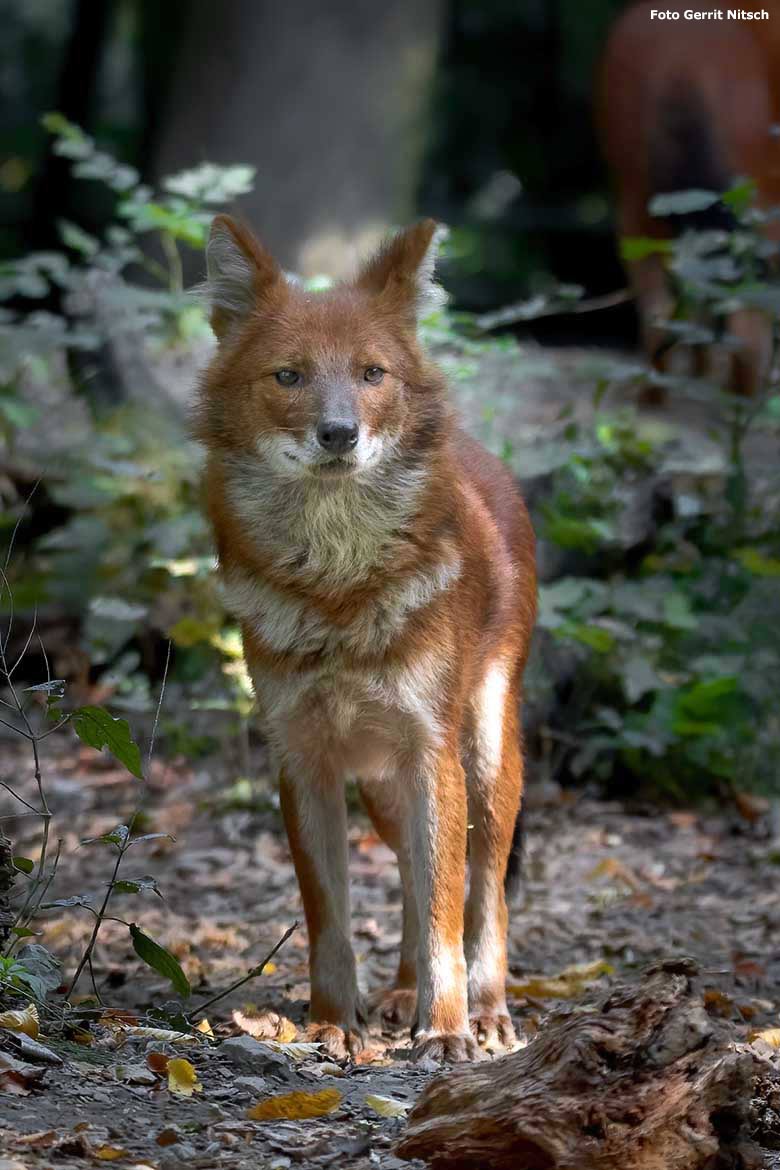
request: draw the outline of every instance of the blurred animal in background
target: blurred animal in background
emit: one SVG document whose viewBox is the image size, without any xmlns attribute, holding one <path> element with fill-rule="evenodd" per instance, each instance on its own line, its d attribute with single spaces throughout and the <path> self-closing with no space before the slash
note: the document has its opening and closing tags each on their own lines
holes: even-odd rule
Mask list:
<svg viewBox="0 0 780 1170">
<path fill-rule="evenodd" d="M 728 19 L 725 11 L 708 2 L 696 6 L 703 18 L 685 17 L 686 6 L 673 0 L 662 9 L 677 14 L 677 18 L 658 19 L 649 0 L 641 0 L 621 13 L 610 32 L 597 77 L 596 112 L 599 132 L 616 191 L 618 236 L 670 239 L 687 230 L 734 229 L 737 221 L 722 201 L 707 208 L 659 219 L 648 212 L 648 203 L 655 195 L 693 190 L 724 192 L 739 178 L 750 177 L 756 184 L 756 205 L 762 209 L 780 205 L 780 0 L 763 0 L 763 4 L 746 6 L 744 19 Z M 629 278 L 637 302 L 643 348 L 656 369 L 666 370 L 670 349 L 670 336 L 662 323 L 673 315 L 674 298 L 662 254 L 654 253 L 627 263 Z M 742 307 L 729 315 L 724 326 L 738 346 L 730 350 L 725 383 L 737 394 L 753 395 L 767 374 L 771 355 L 771 323 L 765 312 Z M 696 375 L 703 376 L 711 369 L 711 354 L 701 345 L 694 350 Z M 763 227 L 768 239 L 780 240 L 780 221 L 774 219 Z"/>
<path fill-rule="evenodd" d="M 211 320 L 220 345 L 202 384 L 198 432 L 208 449 L 207 492 L 227 604 L 239 621 L 263 727 L 279 767 L 282 809 L 304 904 L 310 943 L 312 1037 L 338 1057 L 362 1048 L 366 1021 L 350 936 L 344 779 L 355 777 L 378 833 L 397 854 L 403 891 L 403 929 L 397 982 L 374 1002 L 385 1021 L 415 1023 L 418 1052 L 440 1059 L 462 1059 L 515 1042 L 505 997 L 507 910 L 505 891 L 522 784 L 519 701 L 536 600 L 534 541 L 529 519 L 509 469 L 453 423 L 443 375 L 419 348 L 416 323 L 439 298 L 433 278 L 436 225 L 429 219 L 395 236 L 349 281 L 317 294 L 290 279 L 251 234 L 224 215 L 215 218 L 207 251 Z M 464 912 L 467 826 L 471 879 Z"/>
</svg>

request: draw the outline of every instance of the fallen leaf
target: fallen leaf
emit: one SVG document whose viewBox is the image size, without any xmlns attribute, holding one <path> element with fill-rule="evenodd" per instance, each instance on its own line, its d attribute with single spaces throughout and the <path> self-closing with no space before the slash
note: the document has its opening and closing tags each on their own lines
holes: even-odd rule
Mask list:
<svg viewBox="0 0 780 1170">
<path fill-rule="evenodd" d="M 751 793 L 735 791 L 733 795 L 736 808 L 740 815 L 751 824 L 757 823 L 770 810 L 770 803 L 767 798 Z"/>
<path fill-rule="evenodd" d="M 329 1077 L 345 1078 L 347 1074 L 344 1068 L 331 1062 L 326 1061 L 324 1062 L 311 1063 L 303 1066 L 301 1071 L 316 1078 Z"/>
<path fill-rule="evenodd" d="M 181 1134 L 176 1128 L 168 1127 L 159 1132 L 155 1140 L 157 1145 L 165 1147 L 175 1144 L 181 1140 Z"/>
<path fill-rule="evenodd" d="M 31 1003 L 22 1010 L 7 1011 L 0 1014 L 0 1028 L 23 1033 L 33 1039 L 37 1039 L 39 1032 L 39 1015 L 35 1003 Z"/>
<path fill-rule="evenodd" d="M 709 1015 L 718 1017 L 728 1019 L 733 1015 L 734 1003 L 730 996 L 718 989 L 711 988 L 704 991 L 703 996 L 703 1001 L 705 1008 Z"/>
<path fill-rule="evenodd" d="M 336 1109 L 341 1103 L 342 1095 L 338 1089 L 331 1088 L 313 1093 L 298 1091 L 274 1096 L 258 1103 L 247 1111 L 247 1117 L 252 1120 L 260 1121 L 269 1120 L 302 1120 L 324 1116 Z"/>
<path fill-rule="evenodd" d="M 103 1012 L 99 1022 L 109 1027 L 114 1026 L 118 1023 L 126 1025 L 133 1025 L 137 1024 L 138 1018 L 138 1014 L 127 1009 L 113 1008 Z"/>
<path fill-rule="evenodd" d="M 387 1118 L 397 1118 L 404 1117 L 408 1111 L 409 1104 L 389 1096 L 370 1094 L 365 1097 L 365 1104 L 375 1112 L 381 1116 Z"/>
<path fill-rule="evenodd" d="M 181 1058 L 169 1059 L 167 1064 L 168 1080 L 168 1088 L 172 1093 L 182 1096 L 191 1097 L 193 1093 L 202 1091 L 202 1084 L 198 1081 L 196 1069 L 188 1060 Z"/>
<path fill-rule="evenodd" d="M 169 1059 L 164 1053 L 154 1051 L 146 1053 L 146 1062 L 149 1068 L 155 1073 L 162 1076 L 167 1071 Z"/>
<path fill-rule="evenodd" d="M 145 1026 L 126 1026 L 119 1024 L 117 1028 L 121 1034 L 128 1037 L 141 1038 L 164 1043 L 176 1043 L 185 1044 L 198 1042 L 198 1036 L 190 1033 L 185 1033 L 170 1029 L 164 1029 Z M 111 1027 L 110 1020 L 105 1022 Z"/>
<path fill-rule="evenodd" d="M 259 1011 L 250 1005 L 246 1005 L 243 1010 L 234 1010 L 232 1014 L 233 1020 L 240 1029 L 247 1034 L 259 1040 L 274 1040 L 280 1043 L 289 1043 L 294 1041 L 297 1031 L 295 1024 L 287 1018 L 272 1011 Z"/>
<path fill-rule="evenodd" d="M 122 1148 L 106 1144 L 98 1147 L 94 1150 L 94 1157 L 100 1160 L 109 1161 L 113 1161 L 122 1158 L 128 1157 L 127 1151 Z"/>
<path fill-rule="evenodd" d="M 597 864 L 587 876 L 590 881 L 602 877 L 612 878 L 622 882 L 636 894 L 643 890 L 643 883 L 636 873 L 628 866 L 617 858 L 613 857 L 607 857 Z"/>
<path fill-rule="evenodd" d="M 287 1056 L 296 1061 L 302 1060 L 320 1051 L 321 1047 L 321 1043 L 309 1041 L 285 1042 L 284 1043 L 272 1040 L 268 1040 L 263 1042 L 266 1047 L 271 1050 Z"/>
<path fill-rule="evenodd" d="M 214 1033 L 208 1019 L 204 1018 L 196 1027 L 196 1031 L 205 1035 L 211 1039 L 215 1039 Z"/>
<path fill-rule="evenodd" d="M 29 1095 L 32 1088 L 37 1086 L 43 1077 L 45 1070 L 36 1068 L 21 1061 L 6 1053 L 0 1052 L 0 1093 L 22 1096 Z"/>
<path fill-rule="evenodd" d="M 115 1066 L 114 1073 L 117 1080 L 125 1083 L 136 1084 L 156 1084 L 156 1078 L 152 1070 L 140 1062 L 135 1064 L 119 1065 Z"/>
<path fill-rule="evenodd" d="M 759 980 L 766 976 L 766 969 L 764 965 L 757 961 L 746 958 L 737 957 L 734 962 L 734 971 L 735 975 L 740 981 L 744 980 L 755 981 Z"/>
<path fill-rule="evenodd" d="M 774 1049 L 780 1049 L 780 1028 L 771 1028 L 766 1030 L 750 1032 L 749 1039 L 751 1043 L 755 1041 L 762 1041 Z"/>
<path fill-rule="evenodd" d="M 38 1131 L 33 1133 L 16 1136 L 14 1144 L 18 1146 L 24 1146 L 35 1149 L 45 1149 L 55 1144 L 58 1139 L 57 1131 L 51 1130 L 47 1131 Z"/>
<path fill-rule="evenodd" d="M 615 969 L 603 959 L 588 964 L 576 965 L 567 968 L 557 976 L 536 975 L 528 976 L 525 980 L 507 984 L 507 991 L 515 997 L 524 996 L 542 999 L 548 998 L 567 999 L 575 996 L 588 985 L 604 975 L 611 975 Z"/>
</svg>

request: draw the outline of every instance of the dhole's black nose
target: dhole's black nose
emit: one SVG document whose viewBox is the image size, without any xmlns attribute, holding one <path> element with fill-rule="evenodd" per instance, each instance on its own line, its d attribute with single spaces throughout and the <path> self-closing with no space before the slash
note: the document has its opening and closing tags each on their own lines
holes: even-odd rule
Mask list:
<svg viewBox="0 0 780 1170">
<path fill-rule="evenodd" d="M 317 428 L 317 438 L 321 447 L 329 453 L 335 455 L 342 455 L 353 449 L 357 443 L 359 429 L 357 423 L 347 419 L 333 419 L 320 422 Z"/>
</svg>

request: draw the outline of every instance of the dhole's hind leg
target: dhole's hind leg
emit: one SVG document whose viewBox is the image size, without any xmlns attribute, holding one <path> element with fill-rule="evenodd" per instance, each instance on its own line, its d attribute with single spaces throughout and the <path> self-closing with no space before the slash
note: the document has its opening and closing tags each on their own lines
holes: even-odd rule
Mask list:
<svg viewBox="0 0 780 1170">
<path fill-rule="evenodd" d="M 359 786 L 364 805 L 378 834 L 396 855 L 402 887 L 403 906 L 402 917 L 402 937 L 398 971 L 394 985 L 369 995 L 369 1008 L 378 1014 L 383 1023 L 391 1028 L 408 1028 L 413 1024 L 416 1012 L 416 972 L 419 926 L 411 863 L 408 846 L 403 837 L 403 820 L 398 787 L 390 780 L 383 780 L 375 783 L 361 782 Z"/>
<path fill-rule="evenodd" d="M 506 1002 L 507 944 L 508 915 L 504 887 L 507 866 L 522 789 L 523 767 L 516 696 L 497 666 L 488 673 L 475 705 L 473 738 L 468 770 L 469 816 L 471 826 L 469 836 L 470 880 L 465 919 L 465 950 L 468 969 L 469 1016 L 473 1033 L 481 1045 L 490 1050 L 511 1047 L 516 1041 Z"/>
<path fill-rule="evenodd" d="M 329 1054 L 338 1059 L 362 1050 L 364 1021 L 359 1005 L 355 960 L 350 938 L 346 806 L 343 785 L 330 778 L 306 777 L 294 779 L 283 772 L 280 781 L 281 807 L 302 896 L 309 937 L 311 997 L 309 1038 L 320 1042 Z"/>
</svg>

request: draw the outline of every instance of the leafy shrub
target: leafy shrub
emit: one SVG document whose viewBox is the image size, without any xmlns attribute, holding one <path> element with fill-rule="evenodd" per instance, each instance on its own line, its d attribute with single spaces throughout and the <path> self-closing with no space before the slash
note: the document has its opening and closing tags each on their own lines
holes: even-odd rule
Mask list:
<svg viewBox="0 0 780 1170">
<path fill-rule="evenodd" d="M 618 785 L 643 783 L 677 797 L 749 787 L 776 791 L 780 764 L 780 725 L 774 681 L 780 668 L 780 627 L 777 619 L 780 570 L 780 486 L 775 475 L 750 464 L 749 450 L 757 432 L 778 429 L 780 399 L 773 381 L 748 402 L 723 393 L 716 383 L 683 375 L 642 371 L 641 379 L 708 405 L 710 428 L 721 444 L 721 470 L 706 467 L 674 450 L 674 436 L 657 443 L 643 435 L 636 414 L 605 411 L 601 399 L 616 386 L 624 394 L 625 378 L 606 379 L 598 389 L 593 425 L 587 429 L 566 418 L 561 421 L 570 450 L 555 472 L 552 493 L 544 505 L 542 531 L 547 540 L 579 557 L 580 572 L 543 586 L 540 625 L 572 653 L 565 726 L 551 731 L 576 776 L 594 775 Z M 780 307 L 780 287 L 764 264 L 776 250 L 759 232 L 768 215 L 751 208 L 749 185 L 742 184 L 725 194 L 690 192 L 655 200 L 657 213 L 683 212 L 723 198 L 740 217 L 736 232 L 686 232 L 676 241 L 626 240 L 623 252 L 632 259 L 658 249 L 666 253 L 679 295 L 675 318 L 669 325 L 675 339 L 691 343 L 726 341 L 724 317 L 737 308 L 758 308 L 773 313 Z M 638 534 L 630 518 L 643 508 L 647 514 Z"/>
</svg>

